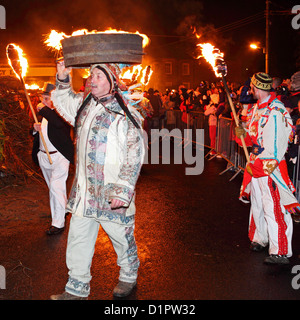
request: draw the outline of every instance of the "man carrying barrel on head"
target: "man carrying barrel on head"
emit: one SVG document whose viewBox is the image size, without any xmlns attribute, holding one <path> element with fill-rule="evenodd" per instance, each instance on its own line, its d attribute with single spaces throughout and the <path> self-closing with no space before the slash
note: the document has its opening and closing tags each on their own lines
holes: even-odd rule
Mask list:
<svg viewBox="0 0 300 320">
<path fill-rule="evenodd" d="M 122 84 L 119 80 L 120 70 L 118 64 L 95 64 L 90 67 L 91 75 L 87 83 L 90 89 L 85 97 L 81 93 L 75 94 L 71 88 L 70 75 L 71 68 L 66 68 L 63 61 L 59 61 L 57 65 L 57 78 L 56 89 L 52 94 L 52 99 L 58 113 L 67 121 L 75 127 L 76 155 L 76 173 L 66 209 L 72 213 L 69 231 L 66 258 L 67 266 L 69 270 L 69 277 L 63 293 L 51 296 L 52 300 L 66 300 L 87 299 L 90 292 L 90 284 L 91 276 L 90 269 L 96 241 L 100 224 L 109 237 L 117 254 L 117 262 L 120 267 L 119 284 L 114 288 L 113 295 L 117 297 L 123 297 L 129 295 L 136 284 L 139 262 L 134 234 L 135 220 L 135 187 L 139 174 L 144 156 L 144 145 L 140 130 L 142 118 L 136 110 L 122 98 L 121 88 Z"/>
<path fill-rule="evenodd" d="M 246 131 L 241 127 L 236 127 L 237 142 L 240 142 L 239 138 L 243 135 L 248 146 L 252 146 L 252 151 L 250 155 L 250 163 L 247 164 L 244 176 L 243 184 L 241 190 L 241 196 L 250 192 L 251 206 L 249 224 L 249 236 L 251 243 L 250 249 L 254 251 L 260 251 L 269 245 L 269 256 L 263 261 L 267 264 L 288 264 L 290 255 L 292 257 L 292 244 L 293 222 L 290 214 L 299 209 L 299 205 L 293 194 L 294 188 L 289 178 L 286 164 L 284 156 L 287 149 L 289 140 L 292 135 L 292 121 L 289 114 L 282 103 L 277 99 L 275 93 L 271 92 L 272 84 L 272 78 L 267 74 L 261 72 L 253 75 L 251 82 L 251 91 L 257 103 L 248 110 Z"/>
</svg>

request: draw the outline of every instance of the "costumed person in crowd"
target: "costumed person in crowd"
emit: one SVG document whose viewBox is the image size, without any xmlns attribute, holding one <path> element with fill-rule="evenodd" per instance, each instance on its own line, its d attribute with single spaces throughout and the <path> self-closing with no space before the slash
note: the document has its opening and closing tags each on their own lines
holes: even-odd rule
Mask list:
<svg viewBox="0 0 300 320">
<path fill-rule="evenodd" d="M 53 106 L 50 95 L 51 91 L 55 89 L 54 85 L 50 83 L 45 83 L 41 97 L 41 102 L 37 106 L 38 116 L 42 117 L 42 121 L 34 124 L 34 140 L 32 154 L 33 159 L 36 164 L 40 166 L 42 172 L 49 189 L 49 196 L 52 222 L 50 227 L 45 231 L 49 235 L 57 234 L 63 231 L 65 226 L 65 221 L 67 198 L 67 188 L 66 183 L 68 176 L 70 163 L 74 163 L 74 146 L 70 134 L 71 128 L 69 124 L 56 113 Z M 40 130 L 42 132 L 53 163 L 51 165 L 49 160 L 39 134 Z"/>
<path fill-rule="evenodd" d="M 297 72 L 292 75 L 292 76 L 288 85 L 289 94 L 288 97 L 290 102 L 293 109 L 297 110 L 300 106 L 300 71 Z"/>
<path fill-rule="evenodd" d="M 291 114 L 295 127 L 295 136 L 293 142 L 290 144 L 287 156 L 287 160 L 289 165 L 290 174 L 293 178 L 293 182 L 295 185 L 298 191 L 300 187 L 300 174 L 298 169 L 299 165 L 299 156 L 298 158 L 300 139 L 300 70 L 292 75 L 290 80 L 284 87 L 283 85 L 279 93 L 281 94 L 280 99 L 287 102 L 292 110 Z M 300 215 L 293 215 L 293 220 L 298 223 L 300 222 Z M 299 192 L 298 193 L 298 202 L 300 197 Z"/>
<path fill-rule="evenodd" d="M 251 79 L 251 90 L 254 99 L 257 99 L 257 103 L 252 108 L 248 109 L 248 121 L 246 127 L 236 127 L 237 142 L 242 142 L 238 139 L 243 135 L 247 146 L 252 146 L 252 151 L 250 155 L 250 162 L 246 165 L 241 193 L 245 192 L 250 193 L 251 204 L 248 235 L 251 242 L 250 249 L 253 251 L 261 251 L 269 244 L 269 256 L 263 261 L 267 264 L 289 264 L 289 259 L 292 255 L 292 244 L 293 222 L 291 216 L 292 213 L 299 209 L 299 205 L 293 193 L 295 190 L 288 175 L 286 162 L 284 158 L 292 131 L 292 121 L 289 114 L 282 103 L 277 99 L 275 93 L 271 92 L 272 84 L 272 79 L 268 74 L 262 73 L 255 73 Z"/>
<path fill-rule="evenodd" d="M 69 230 L 66 257 L 67 266 L 69 270 L 69 277 L 63 293 L 51 296 L 52 300 L 66 300 L 87 299 L 90 293 L 90 284 L 91 276 L 90 269 L 100 224 L 108 235 L 112 243 L 117 256 L 117 263 L 120 268 L 119 277 L 119 282 L 112 292 L 115 297 L 124 297 L 131 293 L 136 284 L 139 262 L 134 234 L 135 222 L 135 187 L 144 158 L 145 149 L 141 130 L 142 115 L 124 98 L 121 89 L 126 90 L 126 86 L 119 81 L 120 69 L 118 64 L 95 64 L 90 66 L 91 75 L 85 86 L 90 86 L 90 91 L 84 99 L 82 93 L 74 93 L 71 87 L 70 75 L 71 69 L 65 67 L 63 60 L 57 63 L 57 83 L 56 90 L 52 92 L 52 98 L 57 111 L 67 121 L 75 127 L 76 151 L 76 170 L 73 184 L 68 201 L 67 210 L 72 213 Z"/>
<path fill-rule="evenodd" d="M 160 110 L 162 106 L 162 102 L 160 96 L 155 94 L 153 88 L 149 88 L 148 91 L 147 99 L 149 100 L 151 105 L 153 109 L 153 112 L 151 117 L 152 118 L 148 117 L 148 126 L 149 130 L 148 135 L 150 139 L 151 135 L 151 129 L 160 129 Z"/>
<path fill-rule="evenodd" d="M 190 102 L 190 96 L 186 88 L 182 87 L 181 90 L 181 94 L 180 96 L 181 100 L 180 109 L 182 113 L 182 115 L 181 119 L 184 124 L 188 124 L 188 115 L 193 107 L 193 106 Z M 192 120 L 190 115 L 189 120 L 189 125 L 193 124 L 192 123 Z"/>
<path fill-rule="evenodd" d="M 139 112 L 144 119 L 143 122 L 143 127 L 144 131 L 148 133 L 149 132 L 148 125 L 148 119 L 151 118 L 151 117 L 153 113 L 153 109 L 149 99 L 147 99 L 141 88 L 135 88 L 130 96 L 130 99 L 135 102 L 135 107 Z"/>
<path fill-rule="evenodd" d="M 216 144 L 217 124 L 217 117 L 216 115 L 217 109 L 219 102 L 219 93 L 217 88 L 214 88 L 212 94 L 210 94 L 210 102 L 205 108 L 204 115 L 209 117 L 208 118 L 209 131 L 210 143 L 211 150 L 210 154 L 215 156 L 216 152 L 215 150 L 216 148 Z"/>
</svg>

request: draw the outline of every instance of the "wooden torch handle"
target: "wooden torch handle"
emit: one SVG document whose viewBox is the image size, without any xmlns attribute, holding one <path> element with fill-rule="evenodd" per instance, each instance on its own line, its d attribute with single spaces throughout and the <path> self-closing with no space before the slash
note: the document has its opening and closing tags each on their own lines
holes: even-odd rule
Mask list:
<svg viewBox="0 0 300 320">
<path fill-rule="evenodd" d="M 239 126 L 239 123 L 235 109 L 235 108 L 232 101 L 227 83 L 224 75 L 222 75 L 222 79 L 225 89 L 228 100 L 233 114 L 236 125 L 237 126 Z M 250 161 L 250 159 L 247 147 L 243 136 L 240 137 L 242 144 L 242 145 L 245 155 L 248 164 Z"/>
</svg>

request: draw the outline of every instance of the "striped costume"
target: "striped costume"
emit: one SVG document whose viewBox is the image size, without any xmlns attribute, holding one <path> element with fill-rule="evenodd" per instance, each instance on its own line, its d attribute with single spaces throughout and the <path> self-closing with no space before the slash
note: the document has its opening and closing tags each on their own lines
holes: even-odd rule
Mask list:
<svg viewBox="0 0 300 320">
<path fill-rule="evenodd" d="M 284 106 L 276 97 L 274 93 L 271 93 L 266 100 L 251 107 L 248 111 L 246 130 L 247 134 L 245 141 L 247 146 L 252 146 L 252 151 L 250 155 L 250 163 L 245 171 L 240 197 L 250 195 L 251 205 L 249 227 L 249 237 L 252 242 L 256 242 L 264 247 L 269 245 L 269 254 L 292 256 L 291 242 L 293 229 L 291 213 L 295 207 L 299 206 L 293 193 L 295 190 L 288 175 L 286 163 L 284 157 L 292 131 L 292 121 Z M 252 171 L 252 175 L 247 172 Z M 240 143 L 239 138 L 236 142 Z"/>
</svg>

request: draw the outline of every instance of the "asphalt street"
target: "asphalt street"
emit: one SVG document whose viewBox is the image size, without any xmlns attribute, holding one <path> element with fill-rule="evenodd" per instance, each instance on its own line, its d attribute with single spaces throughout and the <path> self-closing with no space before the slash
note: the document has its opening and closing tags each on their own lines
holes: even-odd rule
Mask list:
<svg viewBox="0 0 300 320">
<path fill-rule="evenodd" d="M 203 173 L 196 176 L 185 176 L 185 165 L 164 164 L 152 165 L 144 165 L 137 187 L 136 203 L 137 207 L 135 234 L 141 263 L 140 267 L 137 287 L 126 300 L 262 300 L 298 300 L 300 296 L 297 273 L 293 273 L 300 262 L 300 225 L 294 224 L 293 255 L 288 266 L 268 266 L 262 263 L 268 252 L 255 253 L 250 251 L 247 235 L 249 207 L 237 200 L 242 176 L 240 175 L 230 182 L 233 172 L 220 173 L 226 168 L 226 161 L 216 158 L 210 161 L 205 160 Z M 39 219 L 8 235 L 4 231 L 0 235 L 0 249 L 1 255 L 0 264 L 6 268 L 6 290 L 0 290 L 0 300 L 48 300 L 50 295 L 62 292 L 68 276 L 65 261 L 65 253 L 70 216 L 67 216 L 66 231 L 56 236 L 47 236 L 44 231 L 48 225 L 47 219 Z M 112 291 L 117 282 L 119 269 L 116 264 L 116 257 L 111 244 L 105 233 L 100 230 L 96 245 L 92 268 L 91 294 L 88 300 L 113 300 Z"/>
</svg>

